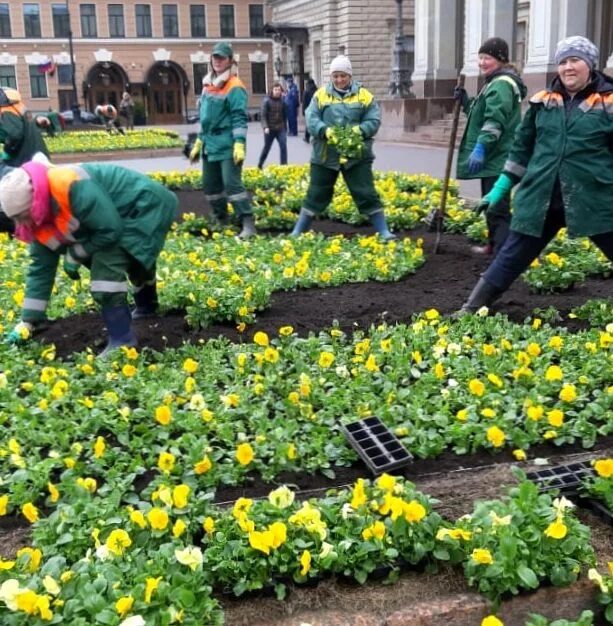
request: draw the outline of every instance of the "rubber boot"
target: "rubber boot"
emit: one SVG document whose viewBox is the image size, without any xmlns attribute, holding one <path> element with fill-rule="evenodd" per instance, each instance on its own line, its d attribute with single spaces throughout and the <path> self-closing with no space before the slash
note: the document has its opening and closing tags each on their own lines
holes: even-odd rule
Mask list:
<svg viewBox="0 0 613 626">
<path fill-rule="evenodd" d="M 290 235 L 291 237 L 295 237 L 303 233 L 309 229 L 313 219 L 314 213 L 303 207 L 300 211 L 298 218 Z"/>
<path fill-rule="evenodd" d="M 242 229 L 238 236 L 240 239 L 244 239 L 252 237 L 258 234 L 256 229 L 253 215 L 246 215 L 242 217 Z"/>
<path fill-rule="evenodd" d="M 456 314 L 458 317 L 464 314 L 473 313 L 477 312 L 483 306 L 489 307 L 502 295 L 503 291 L 495 287 L 484 278 L 480 278 L 478 282 L 472 291 L 467 301 L 462 306 L 460 310 Z"/>
<path fill-rule="evenodd" d="M 155 316 L 158 308 L 157 287 L 156 281 L 150 284 L 144 284 L 134 292 L 134 301 L 136 305 L 131 314 L 133 320 L 148 318 Z"/>
<path fill-rule="evenodd" d="M 132 347 L 137 346 L 137 339 L 131 329 L 131 325 L 132 319 L 129 307 L 126 305 L 111 307 L 104 307 L 101 312 L 104 321 L 108 332 L 109 337 L 107 345 L 104 350 L 100 353 L 99 357 L 105 358 L 114 350 L 123 346 Z"/>
<path fill-rule="evenodd" d="M 380 210 L 370 215 L 370 220 L 376 231 L 379 235 L 384 241 L 391 241 L 397 238 L 389 229 L 385 217 L 383 210 Z"/>
</svg>

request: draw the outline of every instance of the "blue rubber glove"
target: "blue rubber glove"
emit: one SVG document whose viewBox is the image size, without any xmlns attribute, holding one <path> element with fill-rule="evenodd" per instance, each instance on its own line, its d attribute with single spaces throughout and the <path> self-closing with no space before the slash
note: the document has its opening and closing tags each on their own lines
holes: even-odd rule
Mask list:
<svg viewBox="0 0 613 626">
<path fill-rule="evenodd" d="M 479 213 L 493 209 L 497 205 L 508 195 L 514 185 L 514 183 L 510 177 L 503 173 L 499 176 L 491 190 L 482 198 L 478 205 L 476 205 L 475 210 Z"/>
<path fill-rule="evenodd" d="M 477 143 L 469 157 L 468 162 L 468 172 L 472 175 L 479 173 L 483 168 L 485 164 L 485 147 L 482 143 Z"/>
</svg>

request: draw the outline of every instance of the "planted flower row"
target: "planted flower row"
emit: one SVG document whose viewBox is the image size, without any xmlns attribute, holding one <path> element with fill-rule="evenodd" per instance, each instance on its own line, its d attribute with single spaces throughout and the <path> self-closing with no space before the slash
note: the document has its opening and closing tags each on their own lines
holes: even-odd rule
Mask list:
<svg viewBox="0 0 613 626">
<path fill-rule="evenodd" d="M 222 618 L 209 590 L 231 589 L 237 595 L 272 584 L 281 598 L 289 581 L 300 583 L 332 574 L 350 576 L 361 582 L 382 565 L 396 571 L 402 564 L 436 569 L 438 562 L 461 564 L 469 583 L 484 593 L 496 606 L 502 594 L 535 588 L 546 581 L 559 587 L 575 581 L 583 567 L 595 564 L 588 529 L 577 520 L 567 499 L 538 494 L 537 488 L 526 480 L 501 499 L 477 504 L 473 513 L 450 525 L 433 510 L 435 501 L 420 492 L 410 482 L 384 474 L 374 482 L 359 479 L 352 488 L 331 492 L 323 498 L 299 502 L 286 486 L 271 492 L 267 500 L 239 499 L 230 510 L 213 506 L 203 494 L 192 493 L 188 485 L 159 487 L 148 502 L 136 501 L 127 506 L 118 493 L 103 497 L 85 494 L 33 525 L 33 546 L 21 549 L 15 560 L 0 562 L 0 612 L 7 625 L 65 621 L 77 626 L 94 623 L 131 625 L 138 618 L 150 626 L 175 623 L 218 624 Z"/>
<path fill-rule="evenodd" d="M 73 131 L 60 134 L 54 137 L 44 139 L 53 159 L 53 154 L 119 151 L 137 149 L 153 149 L 181 147 L 184 143 L 177 133 L 159 129 L 150 129 L 148 130 L 135 130 L 125 131 L 125 134 L 110 134 L 104 130 L 96 131 Z"/>
<path fill-rule="evenodd" d="M 33 345 L 20 350 L 0 345 L 0 359 L 12 365 L 0 375 L 0 415 L 5 439 L 0 451 L 0 495 L 6 496 L 5 512 L 17 511 L 27 504 L 52 506 L 82 488 L 132 489 L 137 496 L 150 494 L 165 479 L 203 489 L 242 482 L 251 471 L 270 481 L 285 470 L 333 473 L 335 467 L 351 464 L 356 459 L 338 424 L 377 414 L 416 457 L 435 457 L 448 448 L 461 455 L 482 449 L 494 452 L 510 448 L 518 460 L 527 458 L 531 445 L 548 441 L 558 445 L 578 441 L 586 447 L 613 431 L 612 328 L 572 333 L 537 323 L 515 325 L 500 317 L 468 317 L 451 323 L 432 309 L 409 325 L 381 326 L 349 336 L 337 328 L 299 339 L 290 326 L 281 328 L 276 338 L 258 331 L 251 342 L 235 345 L 221 339 L 162 353 L 124 349 L 111 361 L 95 359 L 92 353 L 75 354 L 70 364 L 55 360 L 53 347 Z M 90 487 L 79 483 L 93 478 Z"/>
</svg>

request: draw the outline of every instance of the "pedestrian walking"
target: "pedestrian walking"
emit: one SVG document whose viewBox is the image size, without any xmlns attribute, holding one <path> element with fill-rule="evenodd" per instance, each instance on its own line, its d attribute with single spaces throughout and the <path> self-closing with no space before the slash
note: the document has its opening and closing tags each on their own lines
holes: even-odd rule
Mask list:
<svg viewBox="0 0 613 626">
<path fill-rule="evenodd" d="M 557 43 L 555 58 L 558 72 L 550 87 L 530 97 L 530 105 L 519 127 L 503 171 L 492 188 L 481 201 L 486 210 L 496 207 L 506 198 L 514 185 L 519 184 L 514 200 L 514 208 L 509 235 L 499 253 L 478 282 L 460 311 L 473 313 L 483 306 L 490 306 L 531 264 L 562 227 L 566 227 L 570 236 L 588 236 L 609 260 L 613 261 L 613 121 L 613 79 L 595 70 L 600 51 L 591 41 L 581 36 L 571 36 Z"/>
<path fill-rule="evenodd" d="M 317 89 L 316 84 L 314 80 L 309 78 L 307 81 L 303 95 L 302 104 L 302 113 L 306 118 L 306 111 Z M 308 128 L 305 123 L 305 129 L 304 140 L 307 144 L 310 142 L 310 134 Z"/>
<path fill-rule="evenodd" d="M 227 42 L 218 42 L 213 48 L 211 60 L 213 69 L 203 78 L 203 88 L 199 108 L 201 129 L 197 139 L 190 153 L 192 163 L 202 156 L 203 178 L 203 186 L 205 197 L 211 204 L 216 220 L 222 225 L 229 224 L 229 217 L 227 203 L 230 202 L 242 224 L 242 229 L 238 237 L 245 238 L 257 235 L 250 201 L 242 181 L 242 167 L 245 157 L 248 115 L 247 110 L 248 98 L 246 88 L 237 75 L 237 68 L 231 44 Z"/>
<path fill-rule="evenodd" d="M 300 104 L 300 98 L 298 88 L 291 76 L 286 79 L 287 84 L 286 93 L 284 97 L 288 110 L 288 132 L 289 136 L 298 136 L 298 112 Z"/>
<path fill-rule="evenodd" d="M 134 130 L 134 111 L 135 107 L 134 100 L 128 92 L 124 92 L 122 96 L 119 107 L 119 112 L 126 120 L 126 126 L 127 130 Z"/>
<path fill-rule="evenodd" d="M 175 216 L 178 203 L 176 195 L 144 174 L 112 164 L 90 163 L 57 167 L 37 155 L 34 159 L 11 171 L 0 182 L 0 201 L 7 215 L 16 222 L 15 237 L 30 244 L 30 260 L 20 321 L 8 335 L 7 342 L 18 344 L 27 340 L 47 323 L 46 310 L 52 293 L 59 260 L 63 257 L 63 268 L 70 278 L 78 280 L 81 264 L 90 268 L 92 298 L 99 305 L 109 336 L 103 355 L 118 347 L 136 345 L 137 341 L 131 327 L 132 319 L 153 315 L 157 311 L 156 261 Z M 128 279 L 133 284 L 136 307 L 132 313 L 127 303 Z"/>
<path fill-rule="evenodd" d="M 341 172 L 360 213 L 368 217 L 382 239 L 387 241 L 396 238 L 388 229 L 381 200 L 375 188 L 372 169 L 374 158 L 372 149 L 373 139 L 380 126 L 381 118 L 379 106 L 371 93 L 352 77 L 352 66 L 349 58 L 341 54 L 330 63 L 330 81 L 316 91 L 306 112 L 307 127 L 312 136 L 312 149 L 310 167 L 310 179 L 306 197 L 291 235 L 298 236 L 309 228 L 314 216 L 321 214 L 332 200 L 335 182 Z M 364 138 L 364 148 L 360 156 L 345 160 L 334 147 L 336 126 L 351 127 L 352 131 Z"/>
<path fill-rule="evenodd" d="M 270 93 L 268 97 L 264 99 L 261 112 L 261 119 L 264 135 L 264 144 L 258 162 L 258 168 L 262 168 L 274 141 L 277 140 L 280 152 L 280 161 L 281 165 L 287 164 L 287 129 L 288 109 L 283 97 L 282 86 L 278 83 L 274 83 Z"/>
<path fill-rule="evenodd" d="M 461 100 L 468 119 L 460 145 L 457 163 L 457 178 L 462 179 L 480 178 L 482 197 L 490 191 L 502 170 L 514 137 L 515 130 L 521 120 L 521 102 L 528 92 L 515 67 L 509 63 L 509 54 L 507 42 L 497 36 L 484 41 L 479 50 L 479 68 L 486 82 L 475 98 L 470 101 L 464 88 L 455 88 L 454 97 Z M 511 218 L 510 193 L 486 213 L 486 221 L 488 229 L 488 244 L 483 247 L 476 246 L 471 249 L 476 253 L 497 254 L 508 235 Z"/>
</svg>

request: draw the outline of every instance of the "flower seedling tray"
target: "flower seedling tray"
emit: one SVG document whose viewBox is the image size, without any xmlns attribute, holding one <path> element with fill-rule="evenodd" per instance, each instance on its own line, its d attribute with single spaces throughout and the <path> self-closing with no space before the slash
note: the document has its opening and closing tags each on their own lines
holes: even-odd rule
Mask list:
<svg viewBox="0 0 613 626">
<path fill-rule="evenodd" d="M 594 476 L 594 471 L 591 465 L 590 461 L 583 461 L 547 468 L 532 472 L 527 473 L 527 478 L 536 484 L 541 492 L 547 492 L 556 489 L 567 495 L 579 493 L 581 487 L 584 480 Z"/>
<path fill-rule="evenodd" d="M 397 469 L 412 462 L 413 457 L 400 442 L 397 438 L 381 421 L 378 417 L 374 416 L 340 426 L 350 444 L 374 475 Z"/>
<path fill-rule="evenodd" d="M 613 527 L 613 511 L 610 510 L 604 502 L 590 497 L 583 497 L 577 500 L 577 504 L 581 507 L 591 511 L 609 525 Z"/>
</svg>

